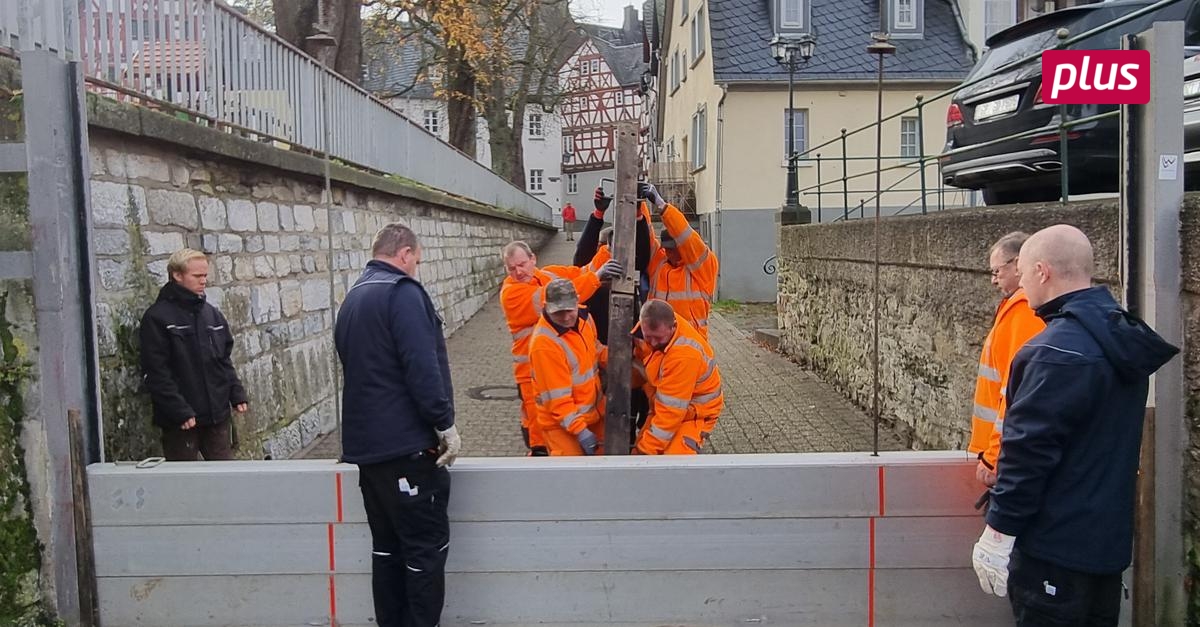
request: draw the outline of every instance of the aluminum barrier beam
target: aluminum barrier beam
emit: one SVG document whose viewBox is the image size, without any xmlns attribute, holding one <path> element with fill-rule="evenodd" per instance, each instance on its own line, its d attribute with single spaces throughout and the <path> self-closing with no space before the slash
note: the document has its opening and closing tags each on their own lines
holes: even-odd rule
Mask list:
<svg viewBox="0 0 1200 627">
<path fill-rule="evenodd" d="M 970 550 L 984 523 L 971 506 L 980 493 L 972 463 L 962 452 L 904 452 L 880 454 L 713 455 L 688 458 L 464 458 L 453 467 L 452 525 L 444 625 L 564 625 L 697 626 L 761 624 L 794 626 L 1011 625 L 1007 601 L 982 594 L 970 566 Z M 130 464 L 97 464 L 89 468 L 101 615 L 104 626 L 373 625 L 370 591 L 370 542 L 354 466 L 315 460 L 165 464 L 145 470 Z"/>
</svg>

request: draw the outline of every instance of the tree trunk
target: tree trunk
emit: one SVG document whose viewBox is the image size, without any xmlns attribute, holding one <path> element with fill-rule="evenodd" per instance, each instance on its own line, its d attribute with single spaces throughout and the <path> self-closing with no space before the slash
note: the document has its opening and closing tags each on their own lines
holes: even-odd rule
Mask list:
<svg viewBox="0 0 1200 627">
<path fill-rule="evenodd" d="M 361 83 L 362 69 L 362 35 L 361 0 L 325 0 L 329 3 L 326 27 L 329 33 L 336 41 L 335 45 L 329 46 L 315 44 L 307 39 L 316 33 L 321 21 L 320 0 L 271 0 L 275 16 L 276 33 L 284 40 L 303 51 L 356 84 Z"/>
<path fill-rule="evenodd" d="M 490 88 L 491 92 L 485 104 L 485 115 L 489 129 L 489 140 L 492 156 L 492 171 L 521 189 L 526 189 L 526 183 L 520 134 L 523 128 L 523 112 L 513 112 L 512 124 L 510 124 L 504 80 L 495 80 Z"/>
<path fill-rule="evenodd" d="M 449 143 L 473 159 L 476 158 L 477 111 L 472 100 L 476 90 L 476 78 L 473 68 L 462 56 L 461 49 L 451 49 L 447 63 L 448 121 Z"/>
<path fill-rule="evenodd" d="M 331 11 L 330 24 L 331 33 L 337 40 L 335 59 L 331 67 L 344 77 L 356 84 L 361 84 L 363 70 L 361 0 L 341 0 L 335 5 L 335 10 Z M 332 3 L 336 0 L 327 0 Z"/>
</svg>

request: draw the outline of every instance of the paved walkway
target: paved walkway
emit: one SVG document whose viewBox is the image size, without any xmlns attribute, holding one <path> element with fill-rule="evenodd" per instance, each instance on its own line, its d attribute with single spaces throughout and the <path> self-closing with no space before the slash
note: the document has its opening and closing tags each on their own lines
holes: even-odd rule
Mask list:
<svg viewBox="0 0 1200 627">
<path fill-rule="evenodd" d="M 784 357 L 753 342 L 747 334 L 714 312 L 711 319 L 710 335 L 722 375 L 727 405 L 712 436 L 711 451 L 719 453 L 860 451 L 872 449 L 872 426 L 869 417 L 846 400 L 837 390 Z M 493 299 L 447 341 L 455 392 L 456 420 L 464 441 L 464 456 L 515 456 L 525 454 L 519 431 L 519 403 L 511 375 L 510 339 L 497 298 Z M 558 235 L 539 255 L 540 265 L 570 263 L 575 244 Z M 299 455 L 308 458 L 332 458 L 341 454 L 338 433 L 331 433 Z M 886 428 L 881 434 L 881 448 L 889 451 L 903 448 L 901 441 Z"/>
</svg>

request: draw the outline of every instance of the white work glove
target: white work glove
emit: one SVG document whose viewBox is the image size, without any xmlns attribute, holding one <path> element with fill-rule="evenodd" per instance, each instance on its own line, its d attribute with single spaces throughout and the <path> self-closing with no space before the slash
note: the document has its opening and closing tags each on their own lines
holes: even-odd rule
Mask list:
<svg viewBox="0 0 1200 627">
<path fill-rule="evenodd" d="M 437 434 L 440 441 L 439 448 L 439 456 L 436 461 L 437 467 L 451 466 L 456 459 L 461 449 L 462 442 L 456 426 L 453 425 L 445 430 L 437 430 Z"/>
<path fill-rule="evenodd" d="M 651 201 L 659 211 L 663 210 L 666 203 L 653 184 L 646 182 L 638 182 L 638 197 Z"/>
<path fill-rule="evenodd" d="M 623 274 L 623 269 L 620 263 L 616 259 L 611 259 L 602 265 L 597 272 L 597 276 L 602 280 L 608 280 L 619 279 Z"/>
<path fill-rule="evenodd" d="M 1007 596 L 1007 581 L 1009 573 L 1009 561 L 1016 537 L 1001 533 L 988 526 L 985 529 L 979 540 L 974 546 L 972 558 L 974 569 L 978 577 L 982 591 L 1001 597 Z"/>
<path fill-rule="evenodd" d="M 576 437 L 585 455 L 595 455 L 599 442 L 595 434 L 590 429 L 584 428 Z"/>
</svg>

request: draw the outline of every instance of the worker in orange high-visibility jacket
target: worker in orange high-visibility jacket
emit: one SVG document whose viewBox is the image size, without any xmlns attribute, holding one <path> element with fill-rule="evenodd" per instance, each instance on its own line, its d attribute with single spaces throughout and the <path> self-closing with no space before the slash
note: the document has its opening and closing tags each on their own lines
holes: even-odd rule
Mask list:
<svg viewBox="0 0 1200 627">
<path fill-rule="evenodd" d="M 513 376 L 521 399 L 521 431 L 532 456 L 541 456 L 549 454 L 545 442 L 536 426 L 536 410 L 529 361 L 529 349 L 530 339 L 542 312 L 544 286 L 554 279 L 563 278 L 572 281 L 578 293 L 590 297 L 600 286 L 600 275 L 607 277 L 620 276 L 621 268 L 617 262 L 610 260 L 598 266 L 598 272 L 572 266 L 549 266 L 538 269 L 536 256 L 525 242 L 515 241 L 503 247 L 502 256 L 508 276 L 502 284 L 500 300 L 512 339 Z"/>
<path fill-rule="evenodd" d="M 647 268 L 649 283 L 648 298 L 665 300 L 706 338 L 719 267 L 717 256 L 703 241 L 676 207 L 666 202 L 650 183 L 639 183 L 639 195 L 653 204 L 660 213 L 664 228 L 658 240 L 651 243 L 651 256 Z"/>
<path fill-rule="evenodd" d="M 579 307 L 579 296 L 573 284 L 565 279 L 555 279 L 546 286 L 544 311 L 534 329 L 529 351 L 537 411 L 537 421 L 551 456 L 593 455 L 603 453 L 604 423 L 604 398 L 601 381 L 601 369 L 607 365 L 607 349 L 598 341 L 596 329 L 586 310 Z"/>
<path fill-rule="evenodd" d="M 651 299 L 641 307 L 639 326 L 642 337 L 637 344 L 636 354 L 640 356 L 641 365 L 634 370 L 647 381 L 651 407 L 650 415 L 636 440 L 635 453 L 650 455 L 667 454 L 700 454 L 723 408 L 723 396 L 720 372 L 715 362 L 711 346 L 691 324 L 664 300 Z"/>
<path fill-rule="evenodd" d="M 1013 232 L 1002 237 L 990 248 L 989 259 L 991 282 L 1004 296 L 997 309 L 992 327 L 985 339 L 979 362 L 972 415 L 971 437 L 967 452 L 978 454 L 977 477 L 980 482 L 989 487 L 995 484 L 997 462 L 1002 444 L 1001 435 L 1003 431 L 1004 391 L 1007 385 L 1011 362 L 1020 348 L 1045 328 L 1045 324 L 1030 307 L 1025 292 L 1019 288 L 1019 275 L 1016 270 L 1019 251 L 1029 235 L 1021 232 Z"/>
</svg>

